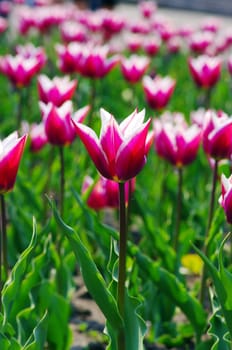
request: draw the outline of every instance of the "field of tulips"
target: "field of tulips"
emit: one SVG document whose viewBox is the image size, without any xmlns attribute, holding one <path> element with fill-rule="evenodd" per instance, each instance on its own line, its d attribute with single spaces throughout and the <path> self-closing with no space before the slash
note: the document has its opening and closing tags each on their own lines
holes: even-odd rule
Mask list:
<svg viewBox="0 0 232 350">
<path fill-rule="evenodd" d="M 0 139 L 0 350 L 67 350 L 71 349 L 150 350 L 165 349 L 232 350 L 232 241 L 230 234 L 232 219 L 232 102 L 232 28 L 224 28 L 216 18 L 205 18 L 200 25 L 175 25 L 170 18 L 161 16 L 157 4 L 151 1 L 141 1 L 136 8 L 138 16 L 133 18 L 116 10 L 101 9 L 94 12 L 71 3 L 49 4 L 41 0 L 30 6 L 18 2 L 0 2 Z M 76 295 L 84 284 L 89 303 L 98 307 L 105 321 L 93 329 L 85 314 L 91 313 L 91 309 L 82 311 L 76 306 Z M 77 335 L 85 335 L 89 343 L 82 347 Z"/>
</svg>

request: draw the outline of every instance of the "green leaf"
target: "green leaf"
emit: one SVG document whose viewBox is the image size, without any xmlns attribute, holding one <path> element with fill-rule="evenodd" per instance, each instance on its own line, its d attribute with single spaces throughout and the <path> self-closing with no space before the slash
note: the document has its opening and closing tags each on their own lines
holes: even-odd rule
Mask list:
<svg viewBox="0 0 232 350">
<path fill-rule="evenodd" d="M 214 338 L 214 342 L 212 345 L 211 350 L 230 350 L 229 340 L 228 342 L 225 338 L 225 336 L 228 332 L 227 326 L 226 326 L 224 317 L 222 315 L 221 308 L 215 295 L 214 295 L 212 290 L 210 290 L 210 296 L 212 308 L 212 314 L 210 317 L 209 322 L 210 326 L 208 330 L 208 334 L 212 336 Z"/>
<path fill-rule="evenodd" d="M 11 316 L 13 306 L 16 304 L 16 301 L 21 291 L 21 284 L 25 273 L 32 258 L 37 239 L 35 220 L 33 220 L 33 233 L 32 238 L 30 244 L 27 249 L 23 251 L 16 264 L 12 270 L 11 274 L 8 280 L 4 286 L 2 292 L 2 301 L 4 314 L 3 325 L 3 329 L 6 325 Z"/>
<path fill-rule="evenodd" d="M 191 296 L 183 284 L 177 279 L 175 275 L 169 272 L 163 268 L 157 263 L 153 262 L 150 258 L 144 255 L 137 250 L 136 254 L 136 258 L 140 267 L 148 278 L 152 280 L 160 291 L 170 298 L 175 305 L 179 307 L 186 316 L 192 325 L 198 338 L 202 334 L 206 325 L 206 315 L 203 308 L 196 298 Z"/>
<path fill-rule="evenodd" d="M 108 289 L 104 280 L 102 276 L 96 266 L 92 258 L 81 241 L 77 233 L 69 226 L 64 223 L 59 214 L 57 210 L 50 200 L 49 201 L 51 206 L 57 223 L 69 241 L 74 252 L 80 265 L 83 278 L 87 288 L 90 293 L 104 315 L 113 328 L 117 331 L 122 328 L 123 324 L 119 313 L 115 299 Z"/>
<path fill-rule="evenodd" d="M 43 350 L 45 346 L 47 332 L 48 320 L 48 315 L 46 311 L 45 313 L 41 319 L 33 330 L 33 334 L 32 335 L 25 345 L 24 344 L 23 350 Z M 30 319 L 30 313 L 29 316 L 29 321 Z"/>
</svg>

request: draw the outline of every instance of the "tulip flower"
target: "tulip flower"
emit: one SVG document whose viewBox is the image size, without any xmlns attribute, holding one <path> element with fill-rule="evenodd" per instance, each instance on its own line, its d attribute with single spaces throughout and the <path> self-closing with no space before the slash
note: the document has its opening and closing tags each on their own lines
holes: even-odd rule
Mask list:
<svg viewBox="0 0 232 350">
<path fill-rule="evenodd" d="M 189 38 L 189 46 L 191 50 L 195 53 L 200 54 L 205 54 L 205 53 L 207 49 L 212 43 L 214 39 L 214 36 L 209 32 L 194 32 Z"/>
<path fill-rule="evenodd" d="M 42 69 L 45 64 L 47 59 L 45 51 L 43 47 L 36 47 L 31 43 L 29 43 L 25 45 L 17 45 L 15 49 L 17 54 L 20 55 L 26 59 L 26 60 L 30 58 L 35 58 L 38 62 L 38 72 Z"/>
<path fill-rule="evenodd" d="M 8 23 L 7 20 L 1 17 L 0 18 L 0 33 L 1 33 L 5 32 L 8 27 Z"/>
<path fill-rule="evenodd" d="M 177 167 L 182 167 L 187 165 L 194 161 L 197 155 L 198 150 L 200 145 L 201 137 L 201 129 L 195 124 L 188 126 L 185 121 L 183 114 L 175 114 L 171 115 L 163 114 L 160 119 L 156 119 L 154 122 L 155 138 L 155 148 L 159 156 L 163 157 L 172 164 Z"/>
<path fill-rule="evenodd" d="M 198 58 L 189 58 L 189 68 L 193 78 L 197 85 L 204 88 L 211 88 L 216 84 L 220 77 L 221 69 L 221 60 L 217 57 L 211 57 L 204 55 L 200 56 L 196 57 Z"/>
<path fill-rule="evenodd" d="M 50 102 L 59 107 L 60 106 L 66 101 L 71 99 L 75 91 L 77 84 L 77 80 L 70 81 L 69 77 L 65 76 L 66 77 L 55 77 L 52 79 L 48 79 L 50 78 L 45 75 L 40 75 L 38 78 L 38 87 L 39 99 L 46 104 Z"/>
<path fill-rule="evenodd" d="M 15 56 L 8 55 L 0 57 L 0 72 L 5 75 L 7 76 L 14 86 L 18 88 L 26 86 L 30 84 L 31 80 L 39 70 L 41 67 L 41 62 L 35 57 L 26 59 L 26 58 L 19 54 Z"/>
<path fill-rule="evenodd" d="M 150 76 L 144 76 L 143 81 L 143 87 L 145 94 L 146 99 L 149 106 L 154 109 L 161 109 L 165 107 L 168 103 L 174 91 L 175 87 L 175 80 L 170 77 L 167 76 L 162 78 L 162 77 L 157 75 L 153 80 Z"/>
<path fill-rule="evenodd" d="M 221 185 L 222 189 L 220 198 L 219 199 L 219 204 L 221 205 L 225 212 L 227 220 L 228 223 L 232 224 L 232 175 L 228 178 L 223 174 L 222 173 L 221 180 Z"/>
<path fill-rule="evenodd" d="M 18 170 L 20 162 L 24 149 L 27 137 L 26 134 L 21 137 L 18 137 L 18 132 L 14 132 L 0 142 L 0 205 L 0 209 L 1 211 L 0 216 L 1 220 L 0 233 L 0 270 L 1 268 L 0 277 L 0 306 L 1 304 L 1 294 L 3 282 L 2 279 L 2 264 L 4 268 L 5 279 L 8 275 L 7 247 L 6 220 L 5 197 L 4 196 L 5 194 L 13 189 L 15 183 Z"/>
<path fill-rule="evenodd" d="M 156 55 L 160 48 L 161 44 L 161 40 L 159 36 L 154 36 L 154 35 L 150 37 L 146 37 L 143 43 L 143 49 L 147 55 L 152 56 Z"/>
<path fill-rule="evenodd" d="M 215 113 L 217 112 L 210 110 L 205 113 L 205 120 L 203 126 L 202 136 L 203 144 L 203 148 L 207 156 L 211 157 L 217 160 L 225 159 L 229 159 L 232 151 L 232 117 L 230 117 L 226 114 L 222 112 Z"/>
<path fill-rule="evenodd" d="M 101 119 L 101 128 L 100 137 L 98 138 L 95 132 L 89 127 L 80 123 L 73 122 L 76 132 L 84 144 L 96 167 L 102 176 L 117 182 L 124 182 L 136 176 L 142 169 L 146 162 L 146 157 L 152 142 L 153 134 L 148 133 L 149 126 L 151 121 L 150 119 L 144 123 L 145 112 L 144 110 L 138 113 L 136 110 L 123 121 L 119 125 L 112 115 L 103 109 L 100 110 Z"/>
<path fill-rule="evenodd" d="M 150 60 L 145 56 L 132 55 L 128 58 L 123 58 L 121 61 L 121 71 L 125 79 L 131 83 L 135 83 L 139 81 L 144 74 L 148 67 L 150 62 Z"/>
<path fill-rule="evenodd" d="M 74 21 L 67 21 L 63 23 L 62 23 L 60 27 L 60 30 L 62 39 L 65 43 L 76 42 L 82 43 L 87 42 L 89 36 L 85 27 Z"/>
<path fill-rule="evenodd" d="M 228 66 L 228 70 L 231 76 L 232 74 L 232 56 L 231 54 L 228 58 L 227 64 Z"/>
<path fill-rule="evenodd" d="M 29 132 L 30 144 L 30 148 L 31 152 L 37 152 L 41 150 L 48 142 L 48 140 L 47 136 L 45 132 L 45 126 L 43 122 L 39 123 L 41 124 L 32 124 L 32 125 Z"/>
<path fill-rule="evenodd" d="M 101 177 L 94 185 L 94 181 L 90 176 L 86 176 L 83 183 L 82 192 L 85 193 L 92 185 L 93 187 L 88 195 L 87 204 L 89 207 L 97 211 L 106 208 L 119 208 L 119 189 L 118 184 L 114 181 Z M 126 203 L 128 203 L 129 197 L 129 192 L 134 191 L 135 185 L 135 179 L 131 179 L 131 184 L 126 181 L 125 188 Z"/>
<path fill-rule="evenodd" d="M 45 131 L 48 139 L 48 142 L 54 145 L 60 146 L 64 146 L 68 144 L 72 143 L 75 138 L 76 134 L 72 123 L 71 118 L 77 122 L 80 123 L 84 120 L 87 115 L 89 111 L 89 106 L 86 106 L 80 109 L 73 115 L 72 105 L 72 101 L 67 101 L 59 107 L 56 106 L 50 102 L 46 105 L 42 102 L 40 102 L 40 106 L 45 127 Z"/>
<path fill-rule="evenodd" d="M 24 149 L 27 137 L 27 135 L 21 136 L 23 137 L 19 137 L 16 131 L 0 142 L 0 194 L 3 194 L 13 189 L 15 182 L 18 170 L 19 165 Z"/>
<path fill-rule="evenodd" d="M 150 18 L 155 14 L 157 9 L 157 5 L 156 2 L 152 1 L 144 0 L 139 2 L 139 9 L 142 15 L 146 18 Z"/>
</svg>

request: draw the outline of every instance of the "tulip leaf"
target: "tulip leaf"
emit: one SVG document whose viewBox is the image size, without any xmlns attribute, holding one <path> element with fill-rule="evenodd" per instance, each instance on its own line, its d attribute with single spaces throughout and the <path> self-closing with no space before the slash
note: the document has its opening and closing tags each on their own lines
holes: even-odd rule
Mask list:
<svg viewBox="0 0 232 350">
<path fill-rule="evenodd" d="M 149 279 L 153 281 L 157 287 L 163 293 L 172 300 L 174 304 L 178 306 L 186 316 L 192 325 L 198 338 L 202 334 L 206 325 L 206 315 L 200 303 L 195 298 L 190 295 L 185 287 L 176 277 L 176 276 L 169 272 L 165 269 L 160 266 L 159 263 L 154 262 L 148 257 L 142 254 L 138 249 L 136 253 L 136 258 L 139 265 L 142 270 Z"/>
<path fill-rule="evenodd" d="M 12 317 L 12 309 L 16 303 L 16 301 L 21 291 L 21 286 L 23 278 L 27 270 L 29 263 L 31 260 L 33 255 L 37 240 L 37 236 L 36 229 L 35 220 L 33 220 L 33 233 L 32 238 L 30 244 L 27 249 L 25 249 L 19 258 L 16 264 L 12 270 L 10 277 L 6 283 L 3 288 L 2 295 L 2 301 L 4 313 L 3 328 L 7 325 L 8 320 Z"/>
<path fill-rule="evenodd" d="M 48 315 L 46 311 L 45 313 L 41 319 L 35 327 L 32 334 L 26 343 L 23 347 L 23 350 L 43 350 L 45 346 L 47 331 L 48 319 Z M 31 308 L 29 308 L 21 314 L 21 318 L 20 322 L 22 322 L 22 316 L 27 318 L 27 322 L 31 322 Z"/>
<path fill-rule="evenodd" d="M 210 296 L 212 308 L 212 314 L 210 317 L 209 322 L 210 326 L 208 330 L 208 334 L 212 336 L 214 338 L 214 342 L 211 348 L 211 350 L 230 350 L 229 340 L 226 340 L 226 334 L 228 334 L 228 330 L 223 316 L 221 310 L 221 308 L 215 295 L 214 295 L 212 290 L 210 290 Z"/>
<path fill-rule="evenodd" d="M 89 292 L 112 327 L 113 327 L 118 331 L 123 325 L 117 306 L 115 299 L 108 289 L 106 285 L 105 281 L 96 266 L 88 251 L 82 243 L 77 233 L 71 227 L 64 223 L 59 214 L 56 208 L 53 203 L 49 200 L 50 204 L 52 207 L 54 216 L 57 223 L 69 241 L 78 261 L 80 265 L 83 278 L 87 288 Z"/>
</svg>

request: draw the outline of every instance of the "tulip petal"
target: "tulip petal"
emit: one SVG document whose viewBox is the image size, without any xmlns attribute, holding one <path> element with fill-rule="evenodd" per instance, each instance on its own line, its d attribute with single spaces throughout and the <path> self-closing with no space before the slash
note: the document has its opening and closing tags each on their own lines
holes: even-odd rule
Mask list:
<svg viewBox="0 0 232 350">
<path fill-rule="evenodd" d="M 78 135 L 85 146 L 91 158 L 98 170 L 103 176 L 107 178 L 111 178 L 111 175 L 108 169 L 109 169 L 107 157 L 101 147 L 100 143 L 96 134 L 92 129 L 85 125 L 80 123 L 77 123 L 73 120 L 72 120 L 76 134 Z"/>
</svg>

